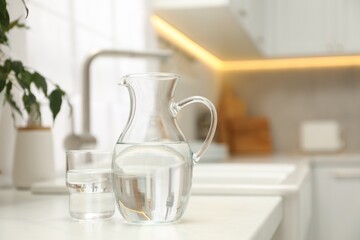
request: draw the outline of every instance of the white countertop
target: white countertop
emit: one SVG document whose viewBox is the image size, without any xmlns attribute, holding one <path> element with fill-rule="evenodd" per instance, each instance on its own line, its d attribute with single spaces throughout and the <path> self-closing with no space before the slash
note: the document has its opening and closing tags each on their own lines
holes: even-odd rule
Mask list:
<svg viewBox="0 0 360 240">
<path fill-rule="evenodd" d="M 282 219 L 282 197 L 276 197 L 211 196 L 192 196 L 188 207 L 182 219 L 176 224 L 149 226 L 127 225 L 123 220 L 118 212 L 110 219 L 102 221 L 81 222 L 70 219 L 68 212 L 68 195 L 33 195 L 27 191 L 10 190 L 0 190 L 0 239 L 8 240 L 15 239 L 49 239 L 53 240 L 84 239 L 154 239 L 159 240 L 164 239 L 169 240 L 184 239 L 191 240 L 200 239 L 217 240 L 224 239 L 259 240 L 271 239 Z"/>
</svg>

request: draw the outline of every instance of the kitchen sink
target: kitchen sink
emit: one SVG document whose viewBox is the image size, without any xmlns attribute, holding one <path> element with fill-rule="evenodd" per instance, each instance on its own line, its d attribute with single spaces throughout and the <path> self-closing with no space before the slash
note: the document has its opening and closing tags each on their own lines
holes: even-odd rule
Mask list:
<svg viewBox="0 0 360 240">
<path fill-rule="evenodd" d="M 195 186 L 203 184 L 207 185 L 226 184 L 234 185 L 251 184 L 262 184 L 269 185 L 280 184 L 284 183 L 287 178 L 296 170 L 295 166 L 291 164 L 274 165 L 264 164 L 202 164 L 204 165 L 198 164 L 194 169 L 194 176 L 193 183 Z"/>
<path fill-rule="evenodd" d="M 284 211 L 283 221 L 276 233 L 274 239 L 282 239 L 303 240 L 307 239 L 308 231 L 311 218 L 311 177 L 308 162 L 304 159 L 297 159 L 291 162 L 281 163 L 274 162 L 264 163 L 221 163 L 199 164 L 194 167 L 192 193 L 194 195 L 230 195 L 269 196 L 283 196 Z"/>
</svg>

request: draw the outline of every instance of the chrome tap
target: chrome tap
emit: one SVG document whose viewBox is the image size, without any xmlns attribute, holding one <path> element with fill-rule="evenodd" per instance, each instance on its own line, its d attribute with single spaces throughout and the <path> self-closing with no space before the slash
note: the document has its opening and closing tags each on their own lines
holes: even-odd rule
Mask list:
<svg viewBox="0 0 360 240">
<path fill-rule="evenodd" d="M 162 50 L 152 51 L 135 51 L 127 50 L 105 49 L 93 49 L 86 58 L 83 65 L 82 94 L 82 113 L 83 117 L 82 122 L 82 133 L 79 135 L 74 133 L 74 131 L 68 136 L 65 139 L 64 145 L 67 150 L 74 149 L 80 149 L 89 146 L 96 146 L 96 140 L 94 136 L 92 136 L 90 127 L 91 123 L 90 115 L 91 111 L 90 106 L 90 95 L 91 67 L 94 60 L 101 57 L 106 58 L 111 58 L 130 57 L 146 59 L 156 59 L 165 60 L 171 56 L 171 52 Z"/>
</svg>

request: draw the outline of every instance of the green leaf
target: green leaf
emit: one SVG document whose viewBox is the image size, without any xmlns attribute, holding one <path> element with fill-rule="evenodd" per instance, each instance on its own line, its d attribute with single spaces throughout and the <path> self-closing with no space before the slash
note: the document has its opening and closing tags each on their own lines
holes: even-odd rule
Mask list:
<svg viewBox="0 0 360 240">
<path fill-rule="evenodd" d="M 28 94 L 24 94 L 22 99 L 23 101 L 24 106 L 28 114 L 30 114 L 32 106 L 35 105 L 35 106 L 37 105 L 37 101 L 35 95 L 34 96 L 31 92 Z"/>
<path fill-rule="evenodd" d="M 30 113 L 31 109 L 31 103 L 30 103 L 31 101 L 28 96 L 29 95 L 24 94 L 22 98 L 23 103 L 26 111 L 28 112 L 26 113 Z"/>
<path fill-rule="evenodd" d="M 3 31 L 0 27 L 0 44 L 4 44 L 7 45 L 8 41 L 8 39 L 6 35 L 5 31 Z"/>
<path fill-rule="evenodd" d="M 10 80 L 6 85 L 6 93 L 5 94 L 7 98 L 10 98 L 10 95 L 12 97 L 11 93 L 12 87 L 12 83 Z"/>
<path fill-rule="evenodd" d="M 32 82 L 34 82 L 34 84 L 35 84 L 37 88 L 42 90 L 45 96 L 47 96 L 47 84 L 45 78 L 37 72 L 36 72 L 32 74 Z"/>
<path fill-rule="evenodd" d="M 61 93 L 64 97 L 66 94 L 61 88 L 58 84 L 55 84 L 56 89 L 61 92 Z"/>
<path fill-rule="evenodd" d="M 6 72 L 4 67 L 0 66 L 0 94 L 4 89 L 6 84 L 7 76 L 8 78 L 8 73 Z"/>
<path fill-rule="evenodd" d="M 0 9 L 1 11 L 6 10 L 7 5 L 6 0 L 0 0 Z"/>
<path fill-rule="evenodd" d="M 60 110 L 62 103 L 62 101 L 63 91 L 57 88 L 54 90 L 53 90 L 49 96 L 50 104 L 50 108 L 53 115 L 53 116 L 54 121 L 56 117 Z"/>
<path fill-rule="evenodd" d="M 0 26 L 3 31 L 6 31 L 8 29 L 9 21 L 9 13 L 8 13 L 6 0 L 0 0 Z"/>
<path fill-rule="evenodd" d="M 6 80 L 2 78 L 0 78 L 0 94 L 2 92 L 5 87 L 6 83 Z"/>
<path fill-rule="evenodd" d="M 11 71 L 12 65 L 11 60 L 7 59 L 6 60 L 4 63 L 4 70 L 7 74 L 8 73 Z"/>
<path fill-rule="evenodd" d="M 19 18 L 10 22 L 6 31 L 10 31 L 11 29 L 15 27 L 28 29 L 28 26 L 21 22 L 20 23 L 21 19 L 22 18 Z"/>
<path fill-rule="evenodd" d="M 24 68 L 22 62 L 18 61 L 12 61 L 12 68 L 16 75 L 20 74 L 23 70 Z"/>
<path fill-rule="evenodd" d="M 25 70 L 23 70 L 20 75 L 17 75 L 17 79 L 19 84 L 20 84 L 23 89 L 30 89 L 30 86 L 32 78 L 32 74 L 29 72 Z"/>
<path fill-rule="evenodd" d="M 20 20 L 20 18 L 17 19 L 12 21 L 11 21 L 8 26 L 7 31 L 10 31 L 13 27 L 17 26 Z"/>
<path fill-rule="evenodd" d="M 20 109 L 17 105 L 15 101 L 13 100 L 13 96 L 11 92 L 12 88 L 12 82 L 9 81 L 6 85 L 5 101 L 9 103 L 9 104 L 12 108 L 13 109 L 21 116 L 22 116 L 22 113 Z"/>
<path fill-rule="evenodd" d="M 29 29 L 29 27 L 25 24 L 20 22 L 15 25 L 19 28 Z"/>
<path fill-rule="evenodd" d="M 6 100 L 15 111 L 21 116 L 22 116 L 22 113 L 20 109 L 17 105 L 15 101 L 11 98 L 12 99 L 6 99 Z"/>
</svg>

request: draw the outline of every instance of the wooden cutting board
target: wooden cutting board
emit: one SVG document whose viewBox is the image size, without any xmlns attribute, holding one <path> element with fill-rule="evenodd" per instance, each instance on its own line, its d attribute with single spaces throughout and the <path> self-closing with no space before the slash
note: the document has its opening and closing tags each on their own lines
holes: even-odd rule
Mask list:
<svg viewBox="0 0 360 240">
<path fill-rule="evenodd" d="M 230 144 L 228 143 L 229 139 L 228 132 L 229 132 L 228 125 L 227 121 L 233 119 L 237 119 L 246 117 L 246 107 L 245 103 L 236 97 L 230 85 L 225 84 L 217 107 L 218 119 L 217 140 L 220 142 Z"/>
<path fill-rule="evenodd" d="M 263 117 L 250 117 L 247 115 L 246 106 L 244 102 L 237 98 L 231 86 L 225 83 L 218 106 L 218 117 L 219 121 L 218 125 L 217 138 L 219 142 L 225 143 L 229 146 L 231 154 L 267 154 L 272 152 L 272 144 L 270 126 L 269 121 Z"/>
<path fill-rule="evenodd" d="M 272 152 L 272 148 L 271 133 L 269 123 L 266 118 L 256 117 L 250 118 L 247 117 L 243 118 L 233 119 L 228 121 L 229 125 L 230 134 L 229 144 L 231 153 L 236 154 L 268 154 Z"/>
</svg>

